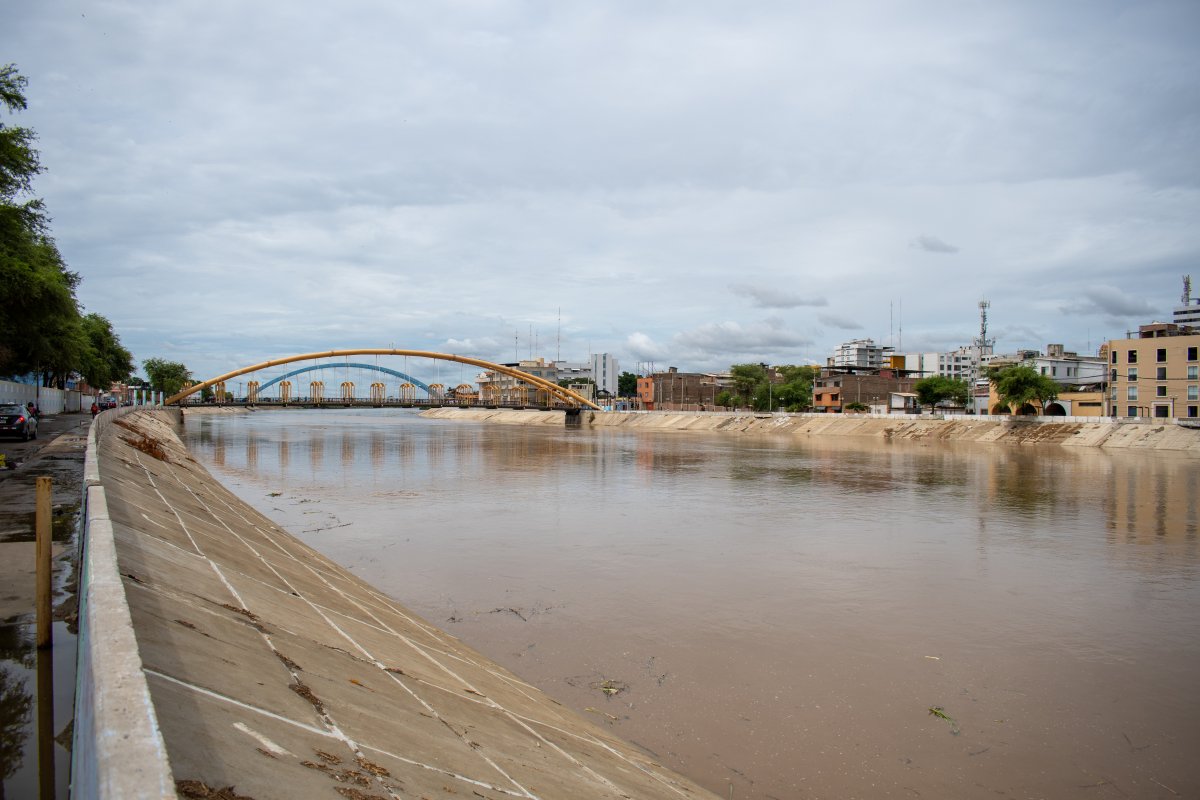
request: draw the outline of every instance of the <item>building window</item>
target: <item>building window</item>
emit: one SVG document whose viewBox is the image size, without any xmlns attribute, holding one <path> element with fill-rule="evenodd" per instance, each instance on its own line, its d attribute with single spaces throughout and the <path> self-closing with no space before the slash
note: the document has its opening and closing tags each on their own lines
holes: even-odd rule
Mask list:
<svg viewBox="0 0 1200 800">
<path fill-rule="evenodd" d="M 1135 384 L 1134 386 L 1129 386 L 1127 390 L 1127 400 L 1138 400 L 1138 388 Z"/>
<path fill-rule="evenodd" d="M 1137 355 L 1138 355 L 1136 350 L 1129 350 L 1128 352 L 1127 363 L 1134 364 L 1132 363 L 1137 363 Z"/>
<path fill-rule="evenodd" d="M 1111 363 L 1114 363 L 1113 364 L 1117 363 L 1117 353 L 1114 349 L 1111 353 Z"/>
<path fill-rule="evenodd" d="M 1127 417 L 1134 418 L 1138 416 L 1137 411 L 1137 406 L 1127 406 Z"/>
<path fill-rule="evenodd" d="M 1157 367 L 1156 372 L 1156 380 L 1163 381 L 1167 380 L 1167 367 Z"/>
<path fill-rule="evenodd" d="M 1044 365 L 1040 368 L 1040 372 L 1043 376 L 1047 374 L 1047 369 Z"/>
<path fill-rule="evenodd" d="M 1187 361 L 1197 361 L 1198 351 L 1200 348 L 1194 347 L 1189 347 L 1187 350 Z"/>
<path fill-rule="evenodd" d="M 1187 368 L 1187 379 L 1191 381 L 1197 380 L 1200 376 L 1200 367 L 1193 365 L 1189 365 Z"/>
<path fill-rule="evenodd" d="M 1129 381 L 1137 381 L 1137 367 L 1129 367 L 1127 376 Z"/>
<path fill-rule="evenodd" d="M 1200 386 L 1194 385 L 1195 384 L 1187 386 L 1187 399 L 1190 401 L 1200 400 Z"/>
<path fill-rule="evenodd" d="M 1156 405 L 1154 409 L 1154 416 L 1157 418 L 1167 418 L 1169 415 L 1169 407 L 1165 405 Z"/>
<path fill-rule="evenodd" d="M 1198 415 L 1198 410 L 1200 407 L 1192 405 L 1194 406 L 1188 406 L 1188 417 L 1192 418 L 1196 418 Z"/>
<path fill-rule="evenodd" d="M 1167 350 L 1164 348 L 1158 348 L 1157 351 L 1156 358 L 1157 362 L 1162 363 L 1167 362 Z"/>
<path fill-rule="evenodd" d="M 1111 382 L 1118 382 L 1118 369 L 1111 369 Z"/>
<path fill-rule="evenodd" d="M 1051 370 L 1051 376 L 1057 376 L 1057 367 L 1052 365 Z"/>
<path fill-rule="evenodd" d="M 1156 387 L 1156 396 L 1161 397 L 1167 397 L 1167 387 L 1164 385 L 1160 385 Z"/>
</svg>

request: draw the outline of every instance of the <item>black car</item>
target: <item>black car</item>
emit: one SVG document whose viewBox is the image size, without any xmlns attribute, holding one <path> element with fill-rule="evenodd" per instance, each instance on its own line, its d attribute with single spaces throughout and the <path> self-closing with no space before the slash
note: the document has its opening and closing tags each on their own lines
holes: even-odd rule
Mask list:
<svg viewBox="0 0 1200 800">
<path fill-rule="evenodd" d="M 16 436 L 26 441 L 37 438 L 37 430 L 38 422 L 26 406 L 9 404 L 0 406 L 0 436 Z"/>
</svg>

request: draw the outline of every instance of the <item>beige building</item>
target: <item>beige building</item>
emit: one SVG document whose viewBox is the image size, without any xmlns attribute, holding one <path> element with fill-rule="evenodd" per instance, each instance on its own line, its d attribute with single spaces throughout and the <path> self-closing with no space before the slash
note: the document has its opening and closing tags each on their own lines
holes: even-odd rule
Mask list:
<svg viewBox="0 0 1200 800">
<path fill-rule="evenodd" d="M 1200 418 L 1200 333 L 1197 329 L 1172 323 L 1155 323 L 1140 326 L 1137 338 L 1111 340 L 1108 345 L 1110 375 L 1109 414 L 1120 417 L 1177 418 Z"/>
</svg>

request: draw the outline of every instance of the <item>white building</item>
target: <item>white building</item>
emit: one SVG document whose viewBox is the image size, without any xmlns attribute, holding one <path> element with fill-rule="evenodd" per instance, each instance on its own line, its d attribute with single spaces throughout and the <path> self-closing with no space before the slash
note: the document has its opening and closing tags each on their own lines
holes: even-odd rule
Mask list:
<svg viewBox="0 0 1200 800">
<path fill-rule="evenodd" d="M 1107 383 L 1108 377 L 1108 366 L 1104 357 L 1098 356 L 1080 356 L 1074 352 L 1065 351 L 1063 344 L 1047 344 L 1045 355 L 1035 350 L 1023 350 L 1016 353 L 993 357 L 992 366 L 1006 366 L 1012 364 L 1021 364 L 1029 366 L 1063 386 L 1095 386 Z"/>
<path fill-rule="evenodd" d="M 892 353 L 894 348 L 887 346 L 876 345 L 873 340 L 868 338 L 852 340 L 841 344 L 836 348 L 832 357 L 827 360 L 827 365 L 833 367 L 846 367 L 879 368 L 889 366 L 884 359 Z"/>
<path fill-rule="evenodd" d="M 892 360 L 896 368 L 905 370 L 917 377 L 927 377 L 935 375 L 961 380 L 972 383 L 982 376 L 993 357 L 990 346 L 982 348 L 976 345 L 969 345 L 947 352 L 913 353 L 896 355 Z"/>
<path fill-rule="evenodd" d="M 1181 297 L 1181 304 L 1174 309 L 1172 322 L 1178 325 L 1200 326 L 1200 298 L 1191 298 L 1191 284 L 1190 275 L 1183 278 L 1183 293 Z"/>
<path fill-rule="evenodd" d="M 619 371 L 617 359 L 608 353 L 592 354 L 590 366 L 591 377 L 595 383 L 598 392 L 607 392 L 613 396 L 617 396 Z"/>
</svg>

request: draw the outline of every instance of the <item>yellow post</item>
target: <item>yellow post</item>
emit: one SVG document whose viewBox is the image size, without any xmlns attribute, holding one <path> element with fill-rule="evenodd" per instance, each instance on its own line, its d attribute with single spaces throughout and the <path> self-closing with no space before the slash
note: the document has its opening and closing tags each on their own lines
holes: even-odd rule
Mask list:
<svg viewBox="0 0 1200 800">
<path fill-rule="evenodd" d="M 35 529 L 36 537 L 35 557 L 36 565 L 36 644 L 38 648 L 50 647 L 52 643 L 51 574 L 52 502 L 52 480 L 49 476 L 36 477 Z"/>
</svg>

